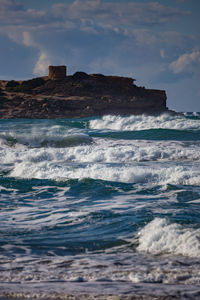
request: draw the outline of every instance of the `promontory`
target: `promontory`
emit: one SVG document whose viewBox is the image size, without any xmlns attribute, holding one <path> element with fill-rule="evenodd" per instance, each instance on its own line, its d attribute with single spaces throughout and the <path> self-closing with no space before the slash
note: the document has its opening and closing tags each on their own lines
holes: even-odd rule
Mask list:
<svg viewBox="0 0 200 300">
<path fill-rule="evenodd" d="M 164 90 L 148 89 L 143 87 L 139 87 L 133 82 L 136 80 L 128 77 L 112 76 L 105 76 L 101 74 L 87 74 L 83 72 L 77 72 L 73 75 L 66 75 L 66 66 L 49 66 L 49 75 L 47 76 L 21 81 L 10 80 L 12 81 L 0 80 L 0 118 L 4 119 L 13 118 L 81 118 L 95 116 L 101 116 L 107 114 L 118 114 L 122 115 L 139 114 L 158 114 L 164 112 L 168 112 L 166 105 L 166 94 Z"/>
</svg>

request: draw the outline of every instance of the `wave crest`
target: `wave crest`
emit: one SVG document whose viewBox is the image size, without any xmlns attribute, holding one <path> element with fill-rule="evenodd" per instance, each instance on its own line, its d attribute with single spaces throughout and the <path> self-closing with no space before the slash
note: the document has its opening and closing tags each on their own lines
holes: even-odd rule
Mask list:
<svg viewBox="0 0 200 300">
<path fill-rule="evenodd" d="M 189 119 L 183 115 L 179 116 L 172 116 L 168 114 L 165 114 L 157 116 L 151 116 L 141 115 L 125 117 L 109 115 L 104 116 L 100 119 L 95 119 L 90 121 L 90 129 L 105 130 L 130 131 L 134 130 L 138 131 L 142 130 L 155 129 L 164 129 L 187 130 L 200 130 L 200 125 L 199 120 Z"/>
<path fill-rule="evenodd" d="M 35 135 L 31 134 L 27 135 L 22 135 L 18 134 L 12 135 L 5 135 L 0 136 L 0 145 L 14 146 L 14 145 L 18 144 L 34 148 L 46 147 L 63 148 L 82 145 L 83 144 L 88 144 L 92 143 L 92 139 L 89 135 L 80 133 L 79 134 L 59 135 L 58 134 L 54 135 L 49 134 L 49 135 L 42 133 L 44 134 L 39 134 Z"/>
<path fill-rule="evenodd" d="M 161 254 L 169 254 L 182 255 L 192 257 L 200 257 L 200 230 L 195 230 L 191 228 L 184 228 L 180 225 L 176 223 L 171 223 L 166 219 L 156 218 L 146 225 L 139 233 L 139 245 L 137 248 L 138 251 L 142 251 L 156 255 Z"/>
</svg>

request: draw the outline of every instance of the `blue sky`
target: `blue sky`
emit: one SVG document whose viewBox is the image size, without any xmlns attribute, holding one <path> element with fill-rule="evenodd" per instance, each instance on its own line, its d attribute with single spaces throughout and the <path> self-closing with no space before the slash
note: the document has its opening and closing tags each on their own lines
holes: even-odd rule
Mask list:
<svg viewBox="0 0 200 300">
<path fill-rule="evenodd" d="M 98 73 L 128 76 L 136 78 L 136 84 L 150 88 L 165 89 L 168 97 L 167 103 L 169 108 L 179 111 L 200 111 L 200 0 L 194 0 L 108 0 L 0 0 L 0 79 L 25 79 L 45 75 L 49 64 L 67 64 L 69 75 L 77 71 L 84 71 L 88 73 Z"/>
</svg>

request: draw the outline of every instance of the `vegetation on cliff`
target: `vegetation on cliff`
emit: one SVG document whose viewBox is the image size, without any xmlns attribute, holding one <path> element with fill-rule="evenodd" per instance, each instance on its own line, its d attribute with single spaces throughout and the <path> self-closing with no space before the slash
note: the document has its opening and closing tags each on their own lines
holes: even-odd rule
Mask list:
<svg viewBox="0 0 200 300">
<path fill-rule="evenodd" d="M 19 93 L 17 92 L 26 93 L 31 93 L 33 90 L 34 89 L 44 84 L 45 82 L 43 78 L 36 78 L 32 79 L 20 82 L 13 80 L 9 81 L 6 86 L 6 91 L 9 92 L 14 92 Z"/>
</svg>

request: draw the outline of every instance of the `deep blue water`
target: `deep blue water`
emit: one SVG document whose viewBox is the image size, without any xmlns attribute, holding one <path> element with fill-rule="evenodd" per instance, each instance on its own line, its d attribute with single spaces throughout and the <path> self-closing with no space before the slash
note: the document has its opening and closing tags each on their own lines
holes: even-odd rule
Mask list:
<svg viewBox="0 0 200 300">
<path fill-rule="evenodd" d="M 200 113 L 188 113 L 181 116 L 170 116 L 166 114 L 159 116 L 105 116 L 101 118 L 49 120 L 0 120 L 0 291 L 0 297 L 36 297 L 45 298 L 72 293 L 155 295 L 199 299 L 200 295 L 200 154 Z"/>
</svg>

